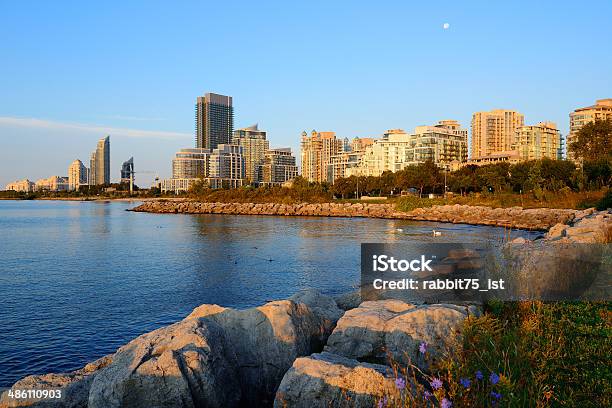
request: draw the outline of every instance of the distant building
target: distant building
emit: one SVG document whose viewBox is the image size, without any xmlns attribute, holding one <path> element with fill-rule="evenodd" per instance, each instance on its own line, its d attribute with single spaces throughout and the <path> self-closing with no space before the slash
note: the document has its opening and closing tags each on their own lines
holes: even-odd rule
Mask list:
<svg viewBox="0 0 612 408">
<path fill-rule="evenodd" d="M 472 128 L 471 151 L 470 158 L 474 159 L 483 156 L 488 156 L 493 154 L 511 150 L 515 140 L 515 133 L 518 128 L 524 125 L 524 115 L 516 111 L 499 109 L 488 112 L 475 112 L 472 117 L 471 128 Z"/>
<path fill-rule="evenodd" d="M 89 170 L 81 161 L 77 159 L 71 163 L 68 169 L 68 189 L 72 191 L 75 190 L 79 190 L 80 186 L 84 185 L 88 185 L 89 175 Z"/>
<path fill-rule="evenodd" d="M 332 156 L 328 165 L 328 173 L 327 182 L 334 183 L 336 179 L 346 177 L 350 173 L 350 169 L 358 167 L 361 163 L 361 159 L 365 152 L 363 151 L 348 151 Z"/>
<path fill-rule="evenodd" d="M 266 151 L 264 162 L 260 170 L 262 177 L 262 184 L 269 185 L 281 185 L 284 183 L 297 177 L 298 171 L 296 164 L 296 159 L 293 155 L 290 148 L 277 148 Z"/>
<path fill-rule="evenodd" d="M 45 179 L 40 179 L 36 181 L 34 186 L 35 190 L 42 191 L 67 191 L 69 188 L 69 182 L 68 177 L 52 176 Z"/>
<path fill-rule="evenodd" d="M 220 144 L 230 144 L 233 131 L 233 123 L 234 115 L 232 103 L 232 97 L 228 96 L 211 93 L 206 93 L 205 96 L 197 98 L 195 109 L 196 111 L 196 148 L 203 148 L 214 149 Z"/>
<path fill-rule="evenodd" d="M 5 190 L 8 191 L 10 190 L 18 192 L 30 192 L 34 191 L 35 185 L 36 184 L 27 179 L 17 181 L 10 183 L 5 186 Z"/>
<path fill-rule="evenodd" d="M 234 188 L 242 186 L 244 178 L 244 159 L 242 155 L 240 146 L 221 144 L 215 149 L 194 148 L 182 149 L 177 153 L 172 163 L 172 179 L 160 180 L 160 188 L 162 192 L 172 192 L 176 194 L 189 190 L 197 182 L 202 181 L 211 188 Z"/>
<path fill-rule="evenodd" d="M 258 124 L 252 126 L 234 131 L 231 143 L 242 147 L 242 152 L 245 162 L 245 177 L 247 182 L 257 184 L 261 182 L 261 177 L 260 170 L 265 158 L 266 152 L 269 148 L 269 142 L 266 138 L 266 132 L 258 129 Z"/>
<path fill-rule="evenodd" d="M 451 163 L 451 170 L 456 170 L 462 167 L 470 165 L 482 166 L 492 164 L 504 163 L 515 164 L 521 162 L 520 157 L 517 151 L 511 150 L 513 151 L 508 151 L 495 153 L 487 156 L 483 156 L 476 158 L 470 159 L 465 162 L 455 162 Z"/>
<path fill-rule="evenodd" d="M 352 152 L 365 151 L 366 148 L 374 143 L 375 139 L 373 138 L 363 138 L 355 137 L 351 142 L 351 149 L 350 149 Z"/>
<path fill-rule="evenodd" d="M 234 188 L 242 186 L 245 176 L 245 170 L 244 159 L 242 154 L 242 150 L 241 146 L 221 144 L 213 150 L 210 156 L 210 177 L 221 181 L 221 186 L 230 188 Z"/>
<path fill-rule="evenodd" d="M 522 126 L 517 129 L 515 143 L 512 149 L 518 152 L 519 159 L 522 161 L 531 160 L 539 160 L 545 158 L 559 160 L 563 159 L 563 147 L 561 134 L 555 123 L 549 122 L 541 122 L 536 125 L 526 126 Z"/>
<path fill-rule="evenodd" d="M 109 136 L 106 136 L 98 141 L 96 150 L 92 153 L 90 161 L 90 170 L 89 185 L 97 185 L 110 184 L 110 143 Z"/>
<path fill-rule="evenodd" d="M 386 171 L 397 172 L 408 166 L 431 161 L 440 166 L 447 166 L 454 161 L 460 162 L 466 160 L 468 151 L 467 130 L 463 129 L 456 120 L 443 120 L 432 126 L 422 126 L 416 127 L 413 133 L 409 134 L 401 129 L 390 129 L 383 135 L 382 139 L 376 140 L 367 146 L 361 155 L 359 165 L 349 165 L 344 167 L 344 176 L 358 175 L 363 176 L 379 176 Z M 332 167 L 335 172 L 334 176 L 341 173 L 341 167 Z"/>
<path fill-rule="evenodd" d="M 209 165 L 211 150 L 202 148 L 188 148 L 186 149 L 181 149 L 176 155 L 172 162 L 172 178 L 177 179 L 193 179 L 209 177 Z"/>
<path fill-rule="evenodd" d="M 121 175 L 120 180 L 121 183 L 129 183 L 133 180 L 134 176 L 134 162 L 133 157 L 129 157 L 131 158 L 124 162 L 123 162 L 120 175 Z"/>
<path fill-rule="evenodd" d="M 578 132 L 585 124 L 599 120 L 612 120 L 612 98 L 607 99 L 601 99 L 596 101 L 595 105 L 590 106 L 583 108 L 579 108 L 570 113 L 570 131 L 567 138 L 568 158 L 572 159 L 576 158 L 569 150 L 570 145 L 574 140 Z"/>
<path fill-rule="evenodd" d="M 336 138 L 335 132 L 318 132 L 313 130 L 309 136 L 306 132 L 302 132 L 301 143 L 301 154 L 302 176 L 307 180 L 311 182 L 323 182 L 328 180 L 328 166 L 331 161 L 331 156 L 337 155 L 343 151 L 343 140 Z"/>
</svg>

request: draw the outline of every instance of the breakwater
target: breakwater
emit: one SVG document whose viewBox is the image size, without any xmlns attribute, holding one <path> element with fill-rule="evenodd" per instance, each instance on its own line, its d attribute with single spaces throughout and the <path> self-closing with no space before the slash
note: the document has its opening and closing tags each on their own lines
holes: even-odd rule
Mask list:
<svg viewBox="0 0 612 408">
<path fill-rule="evenodd" d="M 148 201 L 130 210 L 137 212 L 191 214 L 265 215 L 278 216 L 360 217 L 443 222 L 463 224 L 496 226 L 510 228 L 536 230 L 547 230 L 557 224 L 563 224 L 580 219 L 594 212 L 594 209 L 582 210 L 541 208 L 535 209 L 524 209 L 520 207 L 502 208 L 494 208 L 482 206 L 454 205 L 440 205 L 424 208 L 418 208 L 407 212 L 399 211 L 391 204 L 359 203 L 312 203 L 290 204 L 268 203 L 232 203 L 185 201 Z"/>
</svg>

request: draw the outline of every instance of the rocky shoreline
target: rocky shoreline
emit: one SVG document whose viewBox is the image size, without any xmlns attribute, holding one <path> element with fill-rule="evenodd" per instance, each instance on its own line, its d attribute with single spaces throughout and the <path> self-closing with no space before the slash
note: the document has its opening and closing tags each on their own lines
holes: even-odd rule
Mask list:
<svg viewBox="0 0 612 408">
<path fill-rule="evenodd" d="M 241 215 L 302 216 L 337 217 L 361 217 L 443 222 L 495 226 L 517 229 L 540 230 L 547 230 L 557 224 L 565 224 L 582 218 L 593 213 L 594 209 L 581 210 L 540 208 L 536 209 L 524 209 L 520 207 L 502 208 L 494 208 L 482 206 L 454 205 L 438 205 L 426 208 L 420 208 L 407 212 L 399 211 L 391 204 L 359 203 L 314 203 L 290 204 L 266 203 L 215 203 L 191 201 L 148 201 L 130 210 L 136 212 L 184 214 L 218 214 Z"/>
<path fill-rule="evenodd" d="M 425 343 L 433 358 L 444 353 L 459 353 L 462 323 L 469 315 L 480 315 L 481 309 L 476 306 L 445 304 L 412 304 L 397 300 L 362 301 L 357 292 L 335 298 L 305 289 L 288 299 L 270 302 L 258 307 L 241 310 L 206 304 L 199 306 L 183 320 L 138 337 L 109 355 L 70 373 L 29 376 L 15 383 L 11 390 L 62 390 L 62 400 L 26 400 L 10 399 L 6 390 L 0 398 L 0 408 L 21 406 L 82 408 L 157 407 L 319 407 L 340 406 L 371 407 L 395 389 L 393 369 L 388 364 L 388 356 L 400 363 L 411 361 L 424 371 L 428 364 L 419 360 L 417 353 L 421 343 Z M 556 243 L 612 243 L 612 211 L 591 212 L 569 222 L 556 224 L 539 242 L 552 246 Z M 533 245 L 522 238 L 516 244 Z"/>
</svg>

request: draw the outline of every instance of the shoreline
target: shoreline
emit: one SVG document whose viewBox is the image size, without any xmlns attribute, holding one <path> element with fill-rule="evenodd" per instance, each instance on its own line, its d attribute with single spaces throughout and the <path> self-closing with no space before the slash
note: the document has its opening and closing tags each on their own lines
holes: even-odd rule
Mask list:
<svg viewBox="0 0 612 408">
<path fill-rule="evenodd" d="M 524 209 L 520 207 L 498 208 L 463 205 L 440 205 L 424 208 L 418 208 L 408 212 L 398 211 L 393 204 L 363 203 L 330 203 L 312 204 L 308 203 L 294 204 L 262 203 L 216 203 L 192 201 L 158 201 L 146 201 L 127 211 L 166 214 L 215 214 L 240 215 L 297 216 L 342 217 L 353 218 L 357 217 L 442 222 L 459 224 L 494 226 L 515 229 L 546 231 L 557 224 L 567 224 L 594 213 L 595 209 L 582 210 L 541 208 L 535 209 Z"/>
</svg>

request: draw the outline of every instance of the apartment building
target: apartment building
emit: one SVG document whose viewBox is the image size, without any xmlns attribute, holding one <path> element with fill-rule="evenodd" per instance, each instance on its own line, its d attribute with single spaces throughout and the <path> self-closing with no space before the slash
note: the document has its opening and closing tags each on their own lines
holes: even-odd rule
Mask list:
<svg viewBox="0 0 612 408">
<path fill-rule="evenodd" d="M 13 190 L 11 191 L 22 192 L 30 192 L 34 191 L 35 185 L 35 183 L 27 179 L 23 179 L 25 180 L 21 180 L 10 183 L 5 186 L 5 190 L 8 191 Z"/>
<path fill-rule="evenodd" d="M 408 166 L 430 161 L 440 165 L 449 164 L 454 161 L 463 161 L 467 159 L 468 146 L 467 137 L 467 130 L 463 129 L 457 121 L 445 120 L 431 126 L 422 126 L 416 127 L 413 133 L 409 134 L 401 129 L 392 129 L 387 131 L 381 139 L 375 141 L 365 149 L 359 165 L 346 168 L 345 175 L 379 176 L 386 171 L 396 172 Z"/>
<path fill-rule="evenodd" d="M 331 161 L 331 157 L 340 153 L 344 150 L 344 143 L 342 139 L 337 139 L 334 132 L 318 132 L 314 129 L 308 136 L 307 132 L 302 132 L 301 143 L 301 154 L 302 176 L 309 181 L 314 182 L 324 182 L 328 180 L 328 166 Z"/>
<path fill-rule="evenodd" d="M 560 131 L 557 128 L 556 124 L 552 122 L 541 122 L 535 125 L 522 126 L 517 129 L 513 150 L 517 151 L 520 161 L 533 160 L 539 160 L 545 158 L 560 160 L 563 158 L 563 143 Z"/>
<path fill-rule="evenodd" d="M 68 177 L 52 176 L 51 177 L 37 180 L 35 183 L 34 189 L 38 191 L 67 191 L 69 188 L 69 181 Z"/>
<path fill-rule="evenodd" d="M 89 185 L 99 185 L 110 184 L 110 140 L 108 135 L 98 141 L 96 149 L 91 155 L 90 163 L 89 180 Z"/>
<path fill-rule="evenodd" d="M 220 144 L 230 144 L 233 131 L 234 113 L 232 102 L 232 97 L 213 93 L 206 93 L 205 96 L 197 97 L 195 108 L 196 136 L 196 148 L 203 148 L 214 149 Z"/>
<path fill-rule="evenodd" d="M 89 169 L 78 159 L 73 161 L 70 165 L 68 169 L 68 188 L 70 191 L 79 190 L 82 185 L 88 185 L 89 175 Z"/>
<path fill-rule="evenodd" d="M 260 173 L 262 177 L 261 184 L 268 185 L 281 185 L 284 183 L 297 177 L 298 171 L 296 163 L 296 159 L 290 148 L 277 148 L 273 149 L 270 149 L 266 152 L 263 165 L 260 166 Z"/>
<path fill-rule="evenodd" d="M 471 127 L 472 131 L 471 148 L 470 158 L 474 159 L 483 156 L 488 156 L 493 154 L 511 150 L 514 144 L 516 131 L 518 128 L 524 125 L 524 115 L 514 110 L 508 110 L 498 109 L 487 112 L 475 112 L 472 117 Z"/>
<path fill-rule="evenodd" d="M 234 131 L 232 138 L 231 144 L 241 146 L 245 164 L 245 178 L 248 183 L 259 184 L 262 178 L 260 171 L 264 161 L 266 153 L 269 149 L 269 142 L 266 136 L 266 131 L 259 130 L 257 124 L 252 126 Z"/>
</svg>

